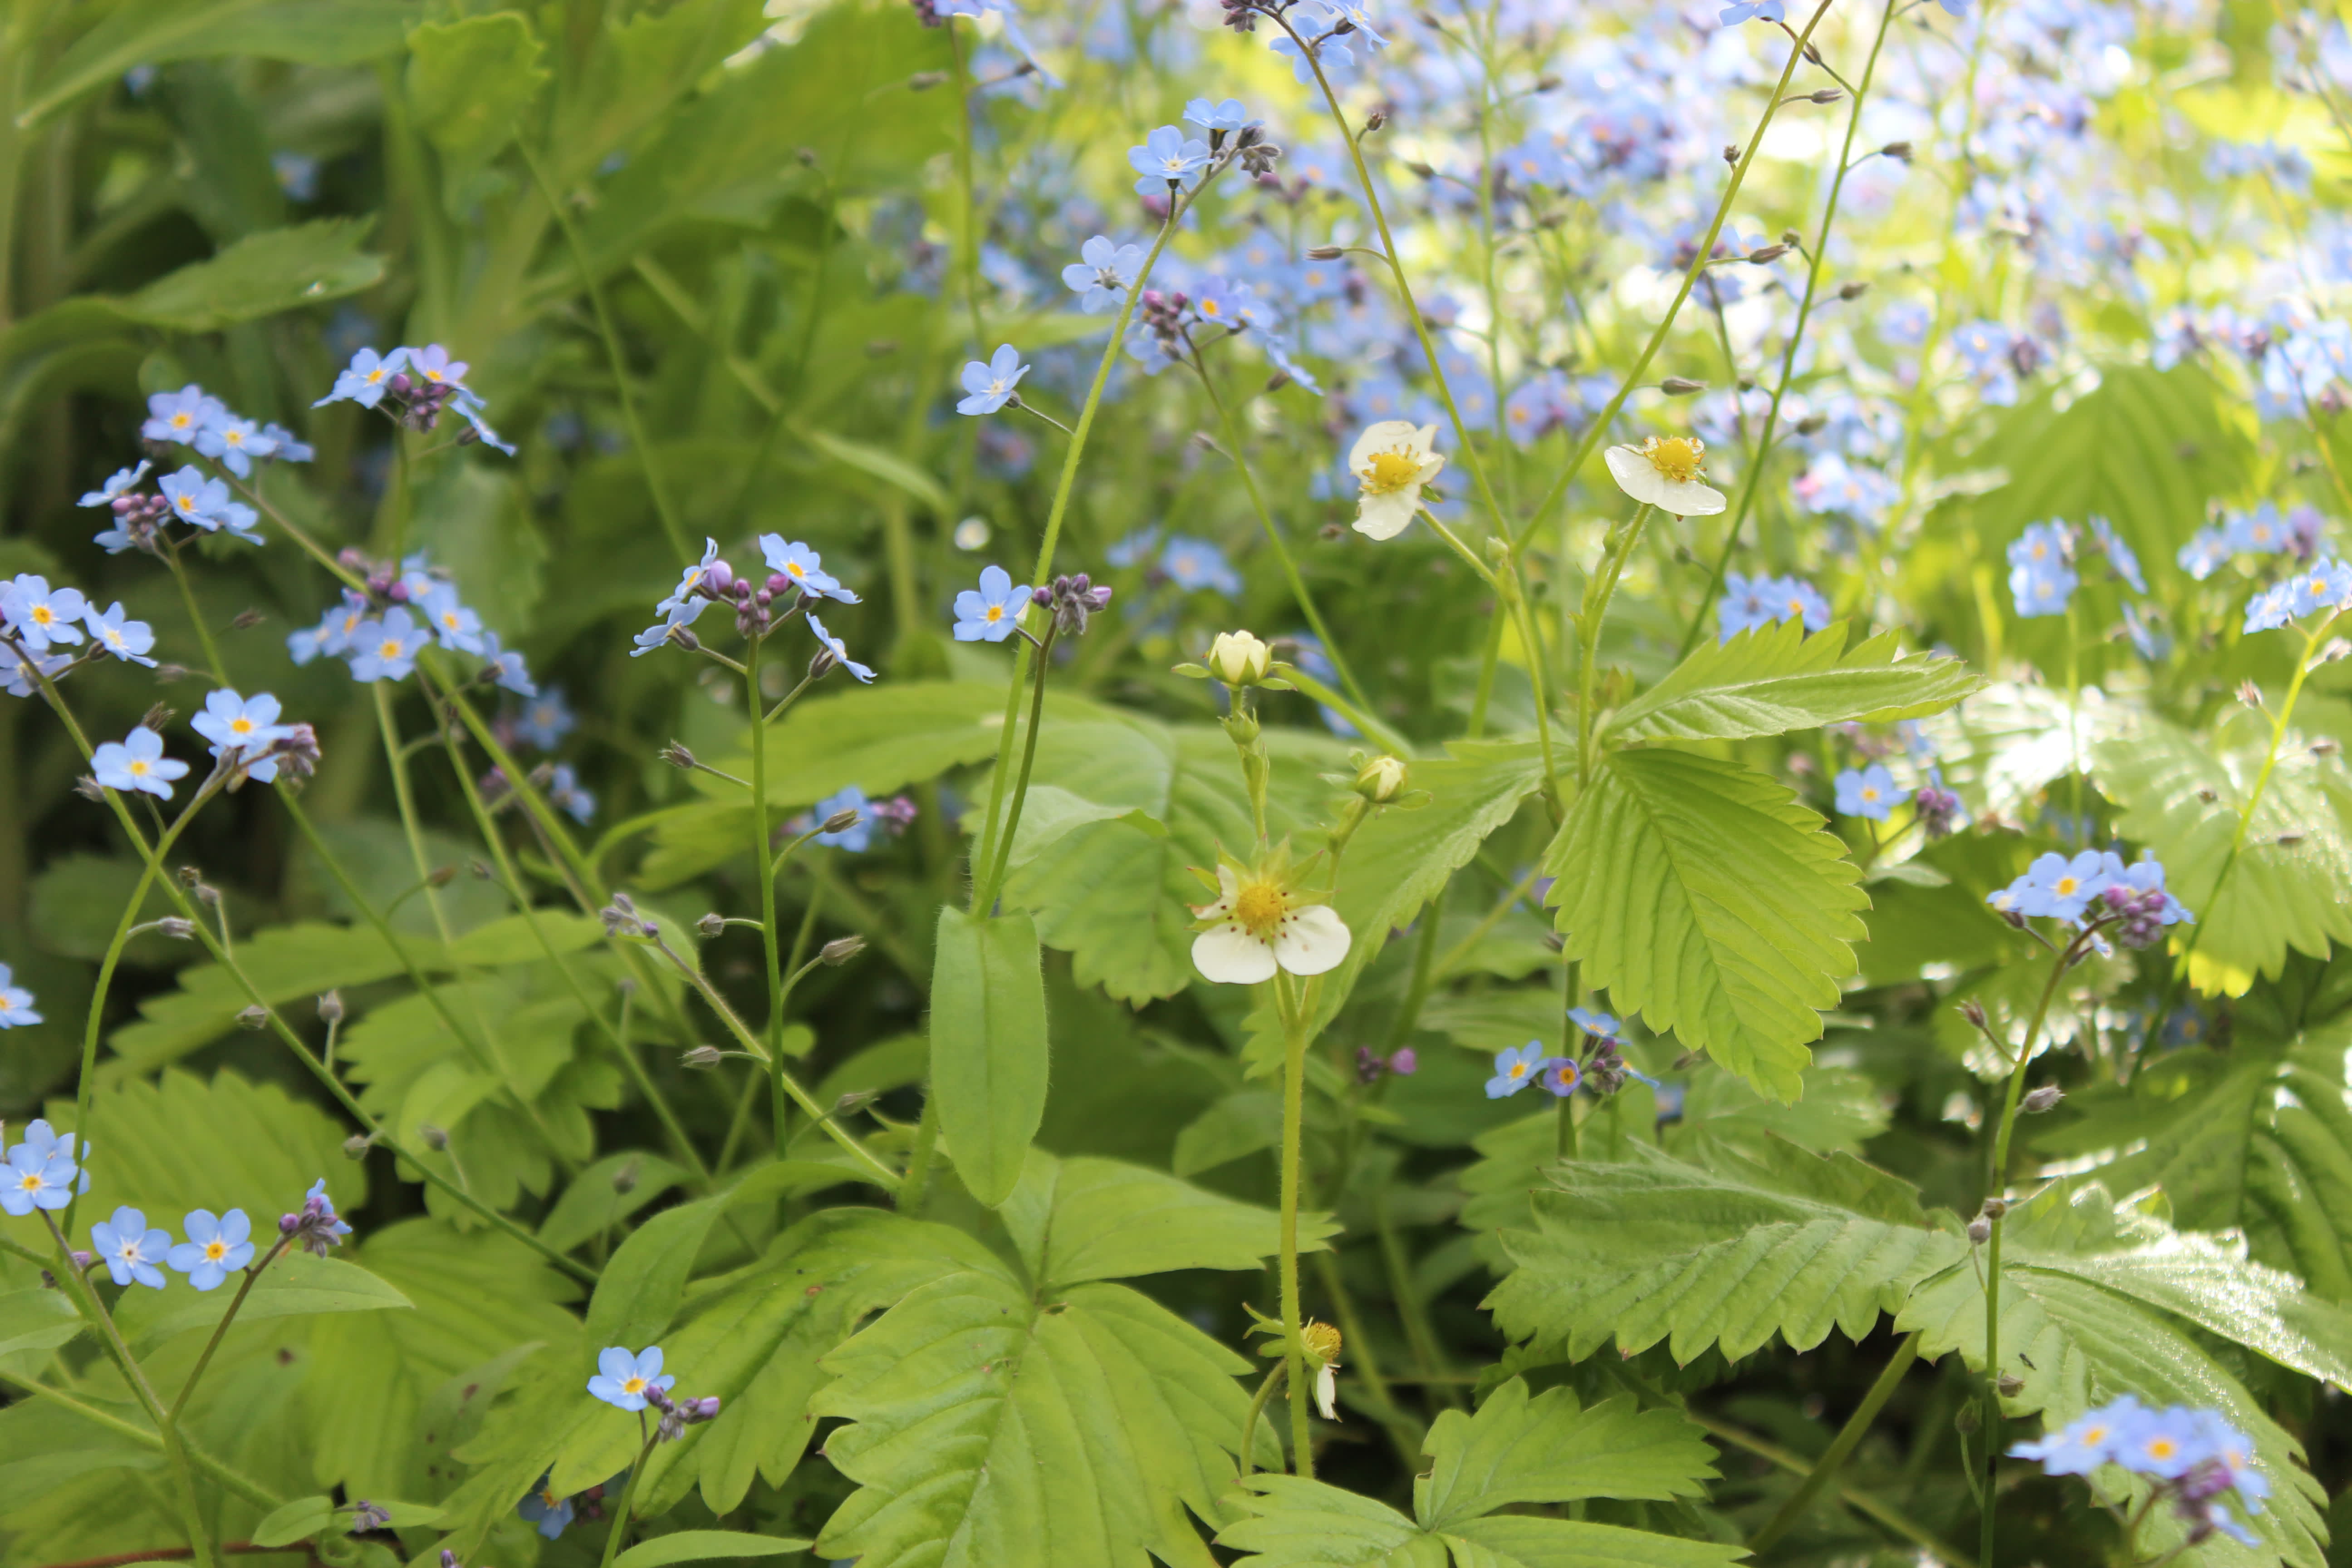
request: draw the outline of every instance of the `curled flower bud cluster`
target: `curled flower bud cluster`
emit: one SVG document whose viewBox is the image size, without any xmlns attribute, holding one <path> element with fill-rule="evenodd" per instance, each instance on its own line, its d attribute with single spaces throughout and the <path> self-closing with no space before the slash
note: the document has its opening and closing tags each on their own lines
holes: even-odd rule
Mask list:
<svg viewBox="0 0 2352 1568">
<path fill-rule="evenodd" d="M 1034 603 L 1051 611 L 1056 628 L 1065 635 L 1082 636 L 1087 629 L 1089 616 L 1105 609 L 1114 594 L 1109 585 L 1096 586 L 1084 573 L 1072 575 L 1057 575 L 1050 585 L 1033 590 Z"/>
<path fill-rule="evenodd" d="M 338 1215 L 331 1198 L 328 1196 L 323 1177 L 310 1190 L 299 1213 L 282 1215 L 278 1227 L 287 1245 L 322 1258 L 352 1233 L 352 1227 Z"/>
</svg>

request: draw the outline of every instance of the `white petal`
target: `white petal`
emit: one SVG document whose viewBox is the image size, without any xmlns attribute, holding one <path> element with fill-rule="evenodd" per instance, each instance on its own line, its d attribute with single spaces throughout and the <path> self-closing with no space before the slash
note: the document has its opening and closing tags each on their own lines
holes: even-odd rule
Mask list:
<svg viewBox="0 0 2352 1568">
<path fill-rule="evenodd" d="M 1419 485 L 1415 484 L 1405 490 L 1364 496 L 1360 499 L 1358 519 L 1354 524 L 1355 530 L 1375 540 L 1384 541 L 1395 537 L 1411 523 L 1420 506 Z"/>
<path fill-rule="evenodd" d="M 1328 906 L 1312 905 L 1292 910 L 1279 924 L 1272 953 L 1282 968 L 1298 975 L 1317 975 L 1333 969 L 1348 956 L 1352 936 L 1343 921 Z"/>
<path fill-rule="evenodd" d="M 1431 454 L 1416 472 L 1413 482 L 1416 487 L 1428 484 L 1445 467 L 1446 458 L 1442 454 Z"/>
<path fill-rule="evenodd" d="M 1318 1372 L 1315 1386 L 1315 1397 L 1321 1415 L 1327 1420 L 1338 1421 L 1336 1411 L 1336 1375 L 1338 1369 L 1336 1363 L 1327 1363 Z"/>
<path fill-rule="evenodd" d="M 1715 515 L 1726 510 L 1727 499 L 1723 493 L 1699 481 L 1667 481 L 1664 485 L 1665 498 L 1656 502 L 1660 509 L 1677 516 Z"/>
<path fill-rule="evenodd" d="M 1429 435 L 1433 433 L 1434 426 L 1419 432 L 1407 421 L 1391 420 L 1375 423 L 1365 429 L 1351 449 L 1349 463 L 1350 470 L 1361 475 L 1369 466 L 1372 456 L 1381 452 L 1402 449 L 1426 450 Z"/>
<path fill-rule="evenodd" d="M 1274 977 L 1277 967 L 1274 947 L 1252 936 L 1238 923 L 1226 923 L 1198 934 L 1191 951 L 1197 969 L 1208 981 L 1223 984 L 1255 984 Z"/>
<path fill-rule="evenodd" d="M 1652 462 L 1636 448 L 1629 446 L 1609 447 L 1604 454 L 1604 460 L 1610 471 L 1622 490 L 1637 501 L 1654 506 L 1664 507 L 1669 483 Z"/>
</svg>

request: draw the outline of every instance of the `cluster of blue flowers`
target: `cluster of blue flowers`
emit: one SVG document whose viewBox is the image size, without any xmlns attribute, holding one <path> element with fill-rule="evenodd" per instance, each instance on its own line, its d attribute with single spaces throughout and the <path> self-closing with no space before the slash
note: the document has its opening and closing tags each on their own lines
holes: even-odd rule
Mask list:
<svg viewBox="0 0 2352 1568">
<path fill-rule="evenodd" d="M 58 681 L 80 664 L 104 657 L 152 668 L 157 663 L 149 654 L 156 639 L 149 624 L 131 619 L 120 601 L 102 611 L 77 588 L 52 588 L 44 576 L 22 573 L 11 580 L 0 581 L 0 689 L 20 698 L 31 697 L 44 680 Z"/>
<path fill-rule="evenodd" d="M 208 748 L 224 787 L 236 790 L 246 781 L 274 783 L 282 767 L 291 778 L 308 778 L 315 770 L 321 753 L 311 725 L 280 723 L 281 705 L 273 695 L 260 692 L 248 699 L 226 687 L 207 695 L 205 709 L 191 721 L 191 727 L 213 744 Z M 189 764 L 164 755 L 163 735 L 144 723 L 133 728 L 121 742 L 105 742 L 93 749 L 91 779 L 97 785 L 118 792 L 148 794 L 164 801 L 173 798 L 173 784 L 189 773 Z"/>
<path fill-rule="evenodd" d="M 1591 1045 L 1584 1057 L 1549 1055 L 1541 1040 L 1530 1040 L 1523 1047 L 1499 1051 L 1493 1058 L 1494 1073 L 1484 1087 L 1489 1100 L 1507 1098 L 1536 1083 L 1557 1098 L 1566 1099 L 1586 1085 L 1600 1094 L 1613 1093 L 1629 1077 L 1658 1088 L 1658 1080 L 1630 1068 L 1623 1059 L 1618 1036 L 1621 1026 L 1615 1016 L 1578 1006 L 1570 1010 L 1567 1016 L 1581 1029 Z"/>
<path fill-rule="evenodd" d="M 1791 619 L 1800 619 L 1809 632 L 1827 628 L 1832 614 L 1827 600 L 1809 584 L 1794 576 L 1759 575 L 1751 577 L 1727 573 L 1717 608 L 1720 640 L 1727 642 L 1738 634 Z"/>
<path fill-rule="evenodd" d="M 2166 889 L 2164 866 L 2151 857 L 2128 865 L 2114 851 L 2084 850 L 2070 858 L 2052 851 L 2037 858 L 2024 873 L 1986 899 L 1995 910 L 2019 923 L 2029 918 L 2048 918 L 2084 931 L 2113 922 L 2119 941 L 2132 949 L 2152 945 L 2164 928 L 2195 919 Z"/>
<path fill-rule="evenodd" d="M 2053 521 L 2030 525 L 2009 548 L 2010 584 L 2018 615 L 2023 618 L 2063 615 L 2081 581 L 2077 569 L 2083 547 L 2082 534 L 2069 523 Z M 2135 552 L 2104 517 L 2092 517 L 2088 522 L 2089 540 L 2107 562 L 2115 576 L 2143 595 L 2148 586 Z"/>
<path fill-rule="evenodd" d="M 771 574 L 760 584 L 736 574 L 729 563 L 719 557 L 717 542 L 708 539 L 701 560 L 684 569 L 677 588 L 655 607 L 661 619 L 635 636 L 633 657 L 641 657 L 672 643 L 693 651 L 702 645 L 689 628 L 711 605 L 724 603 L 733 609 L 739 632 L 748 637 L 762 637 L 796 614 L 803 618 L 821 647 L 810 672 L 814 678 L 838 665 L 862 683 L 874 679 L 873 669 L 850 658 L 843 640 L 830 633 L 814 613 L 814 603 L 824 598 L 856 605 L 861 598 L 823 568 L 820 554 L 807 544 L 771 533 L 757 540 Z"/>
<path fill-rule="evenodd" d="M 2220 1500 L 2233 1494 L 2249 1513 L 2260 1512 L 2272 1489 L 2268 1477 L 2251 1461 L 2254 1446 L 2217 1411 L 2178 1406 L 2151 1410 L 2126 1394 L 2085 1415 L 2037 1442 L 2021 1443 L 2009 1450 L 2013 1457 L 2040 1461 L 2048 1474 L 2089 1477 L 2110 1464 L 2153 1481 L 2158 1498 L 2170 1497 L 2177 1515 L 2189 1523 L 2189 1544 L 2198 1544 L 2218 1531 L 2251 1546 L 2255 1538 Z"/>
<path fill-rule="evenodd" d="M 289 634 L 286 643 L 293 663 L 305 666 L 323 655 L 345 658 L 355 681 L 402 680 L 414 672 L 419 654 L 436 645 L 483 659 L 483 677 L 525 699 L 538 694 L 521 653 L 503 647 L 498 633 L 485 627 L 478 613 L 462 603 L 455 583 L 432 565 L 425 552 L 412 552 L 394 567 L 370 561 L 355 551 L 344 551 L 341 563 L 364 584 L 362 588 L 347 588 L 316 626 Z"/>
<path fill-rule="evenodd" d="M 2248 604 L 2242 630 L 2245 635 L 2277 628 L 2325 610 L 2329 620 L 2352 604 L 2352 567 L 2332 557 L 2322 557 L 2298 568 L 2294 574 L 2256 595 Z"/>
<path fill-rule="evenodd" d="M 2325 522 L 2315 508 L 2297 506 L 2283 515 L 2275 503 L 2265 500 L 2252 508 L 2227 510 L 2217 521 L 2199 530 L 2178 552 L 2178 563 L 2196 580 L 2204 582 L 2237 555 L 2269 556 L 2289 553 L 2300 561 L 2309 561 L 2317 551 Z"/>
<path fill-rule="evenodd" d="M 484 402 L 463 380 L 470 366 L 456 360 L 438 343 L 418 348 L 402 345 L 383 354 L 368 346 L 358 349 L 331 388 L 313 407 L 345 402 L 380 412 L 404 427 L 423 431 L 434 430 L 444 409 L 454 410 L 467 426 L 457 437 L 459 443 L 478 442 L 513 457 L 516 447 L 499 437 L 483 418 Z"/>
<path fill-rule="evenodd" d="M 854 815 L 855 820 L 844 827 L 814 833 L 814 843 L 861 854 L 871 847 L 875 832 L 879 828 L 896 837 L 914 822 L 918 808 L 910 797 L 901 795 L 884 801 L 872 801 L 860 787 L 851 785 L 820 801 L 785 824 L 783 832 L 795 836 L 808 833 L 845 812 Z"/>
</svg>

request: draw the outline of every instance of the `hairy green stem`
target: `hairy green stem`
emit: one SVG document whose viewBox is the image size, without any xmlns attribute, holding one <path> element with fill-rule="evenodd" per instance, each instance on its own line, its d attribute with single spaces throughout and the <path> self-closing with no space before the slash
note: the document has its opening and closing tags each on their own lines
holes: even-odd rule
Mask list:
<svg viewBox="0 0 2352 1568">
<path fill-rule="evenodd" d="M 1654 508 L 1643 502 L 1629 523 L 1612 531 L 1604 546 L 1603 560 L 1587 580 L 1580 618 L 1580 658 L 1579 707 L 1579 786 L 1589 784 L 1596 758 L 1597 729 L 1598 654 L 1602 623 L 1625 563 L 1640 540 Z"/>
<path fill-rule="evenodd" d="M 993 909 L 996 898 L 1002 891 L 1017 836 L 1017 829 L 1030 785 L 1042 726 L 1043 708 L 1050 667 L 1049 656 L 1057 634 L 1058 625 L 1050 619 L 1032 663 L 1033 687 L 1029 714 L 1019 766 L 993 864 L 988 868 L 983 880 L 974 888 L 973 911 L 984 919 Z"/>
<path fill-rule="evenodd" d="M 1900 0 L 1886 0 L 1858 89 L 1854 91 L 1839 161 L 1814 241 L 1807 253 L 1809 263 L 1806 284 L 1782 356 L 1780 374 L 1742 482 L 1739 495 L 1707 583 L 1697 602 L 1677 655 L 1677 662 L 1689 657 L 1698 641 L 1724 581 L 1776 439 L 1782 403 L 1794 378 L 1796 357 L 1819 292 L 1827 257 L 1827 242 L 1840 205 L 1843 184 L 1853 165 L 1853 151 L 1877 61 Z M 1730 353 L 1727 329 L 1726 355 Z"/>
<path fill-rule="evenodd" d="M 1191 352 L 1191 363 L 1218 418 L 1232 461 L 1298 606 L 1320 642 L 1350 700 L 1360 709 L 1369 709 L 1372 706 L 1318 610 L 1286 545 L 1244 452 L 1244 432 L 1218 389 L 1198 345 L 1186 333 L 1185 342 Z"/>
<path fill-rule="evenodd" d="M 1781 1507 L 1748 1544 L 1750 1553 L 1760 1555 L 1780 1540 L 1834 1478 L 1917 1357 L 1924 1331 L 1914 1331 L 1903 1340 L 1851 1416 Z"/>
<path fill-rule="evenodd" d="M 1278 973 L 1274 979 L 1277 1005 L 1283 1016 L 1286 1047 L 1283 1094 L 1279 1194 L 1280 1291 L 1296 1474 L 1312 1479 L 1314 1468 L 1309 1421 L 1311 1393 L 1304 1360 L 1298 1263 L 1298 1215 L 1303 1182 L 1303 1131 L 1304 1082 L 1311 999 L 1291 997 L 1286 975 Z"/>
<path fill-rule="evenodd" d="M 1981 1424 L 1985 1456 L 1979 1552 L 1981 1568 L 1994 1568 L 1997 1494 L 1994 1485 L 2003 1416 L 1999 1388 L 2000 1373 L 1999 1310 L 2005 1215 L 1992 1217 L 1987 1256 L 1983 1411 Z M 2002 1109 L 1996 1128 L 1987 1186 L 1990 1198 L 2004 1197 L 2010 1149 L 2024 1083 L 2040 1035 L 2060 984 L 2091 934 L 2088 928 L 2054 957 L 2053 971 L 2042 990 L 2008 1081 Z"/>
<path fill-rule="evenodd" d="M 1276 1362 L 1261 1383 L 1250 1405 L 1242 1428 L 1238 1466 L 1239 1476 L 1245 1477 L 1252 1473 L 1254 1467 L 1254 1447 L 1256 1431 L 1263 1413 L 1274 1390 L 1288 1373 L 1289 1363 L 1286 1358 Z"/>
<path fill-rule="evenodd" d="M 1828 11 L 1831 0 L 1822 0 L 1794 43 L 1754 132 L 1741 151 L 1709 226 L 1700 240 L 1675 295 L 1614 395 L 1594 420 L 1531 514 L 1528 536 L 1532 536 L 1534 522 L 1561 502 L 1579 471 L 1603 438 L 1664 341 L 1708 261 L 1731 208 L 1756 158 L 1778 109 L 1786 99 L 1788 85 L 1812 34 Z"/>
<path fill-rule="evenodd" d="M 1076 476 L 1113 364 L 1122 349 L 1137 300 L 1173 231 L 1179 209 L 1172 195 L 1170 211 L 1137 278 L 1129 283 L 1070 440 L 1049 509 L 1032 582 L 1033 588 L 1046 586 Z M 1008 775 L 1000 763 L 992 781 L 990 798 L 971 864 L 978 874 L 992 864 Z M 1003 746 L 1011 743 L 1032 654 L 1025 640 L 1017 651 L 1000 731 Z M 972 913 L 984 920 L 989 910 L 977 901 L 981 878 L 976 873 Z"/>
<path fill-rule="evenodd" d="M 769 1002 L 769 1018 L 764 1033 L 767 1047 L 773 1146 L 776 1158 L 783 1160 L 791 1133 L 790 1104 L 780 1043 L 784 1000 L 775 893 L 775 847 L 772 843 L 767 787 L 767 750 L 762 696 L 759 679 L 764 635 L 751 636 L 746 652 L 746 681 L 750 727 L 753 837 L 752 862 L 759 878 L 760 933 Z"/>
<path fill-rule="evenodd" d="M 176 1425 L 194 1390 L 254 1287 L 267 1268 L 284 1252 L 290 1239 L 282 1237 L 256 1265 L 244 1270 L 244 1276 L 234 1297 L 207 1341 L 171 1406 L 170 1418 Z"/>
<path fill-rule="evenodd" d="M 635 1464 L 632 1466 L 621 1496 L 613 1512 L 613 1521 L 601 1553 L 599 1568 L 612 1568 L 626 1534 L 635 1497 L 655 1444 L 655 1438 L 648 1437 L 642 1446 Z"/>
</svg>

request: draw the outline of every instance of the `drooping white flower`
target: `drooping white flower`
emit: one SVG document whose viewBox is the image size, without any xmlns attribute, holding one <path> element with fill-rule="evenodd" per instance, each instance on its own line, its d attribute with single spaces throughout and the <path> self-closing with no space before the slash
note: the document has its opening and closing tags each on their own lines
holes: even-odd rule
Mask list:
<svg viewBox="0 0 2352 1568">
<path fill-rule="evenodd" d="M 1422 506 L 1422 489 L 1444 466 L 1446 458 L 1433 451 L 1435 425 L 1415 426 L 1406 420 L 1375 422 L 1363 432 L 1350 452 L 1349 468 L 1360 480 L 1360 495 L 1355 530 L 1377 540 L 1387 540 L 1402 531 Z"/>
<path fill-rule="evenodd" d="M 1195 965 L 1208 981 L 1225 984 L 1255 984 L 1273 978 L 1278 970 L 1307 977 L 1326 973 L 1344 961 L 1352 940 L 1347 925 L 1330 907 L 1293 888 L 1286 852 L 1277 849 L 1252 868 L 1222 859 L 1216 873 L 1218 898 L 1192 910 L 1202 925 L 1192 950 Z"/>
<path fill-rule="evenodd" d="M 1634 500 L 1677 516 L 1709 515 L 1723 512 L 1727 503 L 1724 494 L 1704 483 L 1704 442 L 1696 437 L 1650 437 L 1639 447 L 1614 446 L 1604 453 L 1608 468 L 1621 488 Z"/>
</svg>

